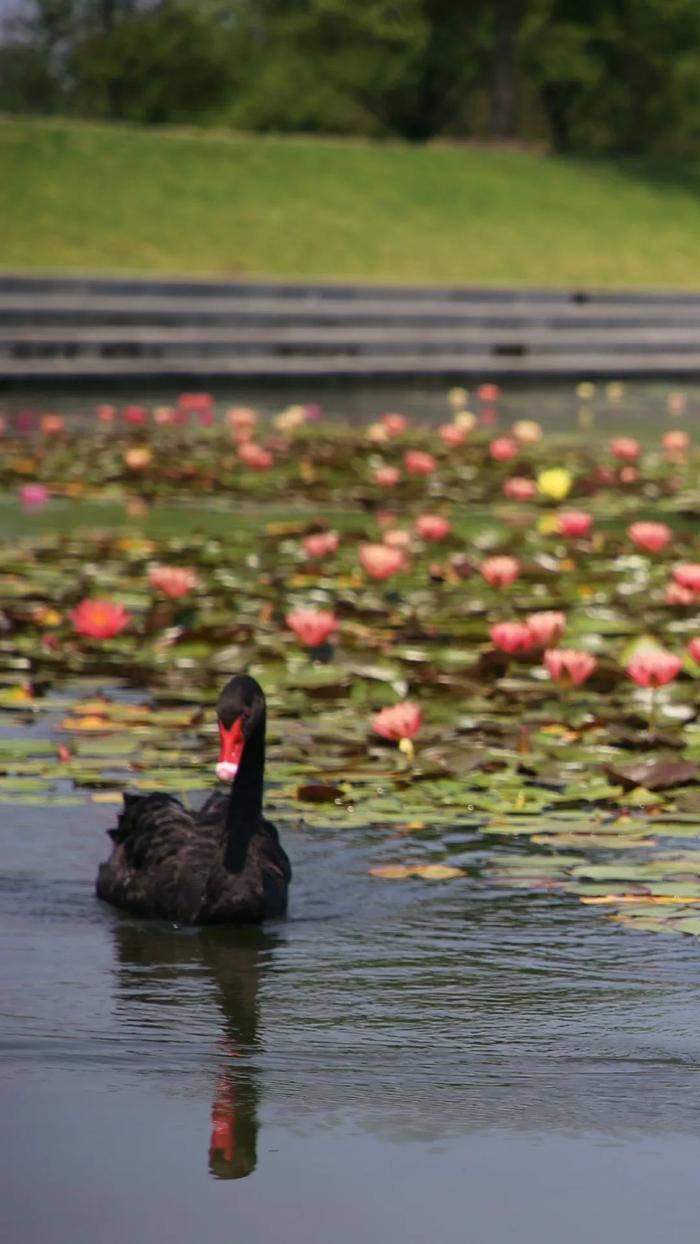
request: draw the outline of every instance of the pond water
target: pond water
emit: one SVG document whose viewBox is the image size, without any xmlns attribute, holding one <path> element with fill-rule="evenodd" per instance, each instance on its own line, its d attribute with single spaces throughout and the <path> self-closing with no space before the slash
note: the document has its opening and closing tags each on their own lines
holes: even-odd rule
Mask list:
<svg viewBox="0 0 700 1244">
<path fill-rule="evenodd" d="M 587 805 L 583 787 L 598 755 L 631 760 L 644 724 L 634 690 L 616 679 L 561 711 L 576 718 L 581 736 L 562 741 L 543 732 L 561 697 L 520 669 L 512 680 L 463 668 L 429 626 L 460 626 L 451 642 L 486 650 L 488 622 L 499 605 L 482 588 L 437 580 L 426 595 L 427 554 L 417 551 L 404 599 L 415 594 L 408 636 L 363 650 L 386 612 L 399 612 L 396 596 L 376 600 L 358 579 L 351 550 L 337 577 L 300 584 L 318 602 L 337 598 L 345 609 L 345 651 L 316 667 L 280 633 L 287 582 L 300 575 L 296 533 L 283 533 L 261 562 L 245 560 L 283 513 L 269 497 L 249 525 L 233 526 L 212 497 L 190 510 L 181 496 L 130 516 L 121 495 L 74 504 L 64 496 L 28 517 L 9 495 L 0 501 L 8 599 L 0 599 L 15 629 L 0 637 L 0 1238 L 4 1244 L 189 1244 L 195 1238 L 268 1244 L 670 1244 L 694 1238 L 700 1160 L 700 947 L 697 922 L 683 905 L 700 901 L 696 781 L 675 793 L 644 794 L 638 826 L 622 792 L 601 780 L 597 758 L 598 806 Z M 127 917 L 98 902 L 92 890 L 126 780 L 200 781 L 191 787 L 193 803 L 204 798 L 212 739 L 188 712 L 201 690 L 206 704 L 221 670 L 211 663 L 226 608 L 256 620 L 230 660 L 244 657 L 266 671 L 272 693 L 269 799 L 294 869 L 289 916 L 262 929 L 189 930 Z M 688 472 L 679 501 L 663 491 L 663 463 L 647 466 L 653 488 L 591 501 L 608 545 L 574 548 L 568 583 L 587 585 L 597 576 L 609 598 L 570 593 L 560 602 L 546 534 L 508 533 L 500 509 L 495 540 L 514 542 L 540 568 L 522 590 L 522 607 L 567 609 L 585 643 L 592 626 L 620 649 L 648 606 L 656 633 L 693 634 L 694 617 L 665 618 L 661 567 L 624 553 L 624 526 L 639 510 L 664 513 L 676 525 L 684 557 L 696 559 L 696 476 Z M 621 844 L 612 835 L 634 838 L 612 888 L 638 884 L 668 851 L 676 856 L 666 894 L 676 897 L 676 932 L 640 932 L 578 899 L 614 883 L 580 885 L 580 861 L 607 861 Z M 387 752 L 371 752 L 359 724 L 371 706 L 390 703 L 395 685 L 418 688 L 428 709 L 425 767 L 412 786 Z M 144 626 L 100 649 L 78 649 L 67 625 L 73 578 L 88 563 L 81 592 L 98 582 L 121 594 Z M 188 615 L 166 616 L 170 647 L 161 644 L 145 584 L 146 559 L 194 558 L 201 552 L 202 601 Z M 693 670 L 668 706 L 663 733 L 649 747 L 679 753 L 684 720 L 684 755 L 700 759 Z M 293 789 L 313 769 L 356 773 L 357 806 L 312 808 L 295 803 Z M 458 539 L 468 542 L 494 524 L 487 497 L 467 505 L 468 476 L 430 502 L 451 505 Z M 454 862 L 461 875 L 435 883 L 368 875 L 371 869 L 416 851 L 422 859 Z M 575 425 L 576 401 L 553 391 L 512 394 L 508 413 Z M 629 390 L 614 431 L 640 430 L 652 438 L 663 390 Z M 482 772 L 464 763 L 475 725 L 465 719 L 455 735 L 453 700 L 468 696 L 493 731 L 480 744 L 489 762 Z M 325 511 L 341 532 L 371 521 L 334 492 Z M 513 786 L 521 759 L 514 731 L 520 694 L 533 722 L 532 748 Z M 36 601 L 64 612 L 39 663 Z M 391 405 L 423 413 L 433 397 L 401 389 Z M 541 814 L 553 837 L 536 848 L 539 813 L 559 793 L 562 803 Z M 36 684 L 26 701 L 14 695 L 28 669 Z M 539 860 L 540 874 L 518 876 L 518 860 Z M 470 813 L 451 802 L 470 780 Z M 603 737 L 605 724 L 618 728 L 620 750 Z M 70 749 L 64 770 L 54 762 L 57 743 Z M 360 418 L 373 403 L 367 394 L 353 397 Z M 114 533 L 93 548 L 89 528 Z M 281 584 L 265 577 L 271 563 L 282 565 Z M 375 785 L 395 783 L 393 804 Z M 452 787 L 429 764 L 445 763 Z M 77 406 L 52 394 L 51 409 Z M 148 670 L 153 684 L 138 685 L 138 671 Z M 472 592 L 472 612 L 456 608 Z"/>
<path fill-rule="evenodd" d="M 700 962 L 695 941 L 625 933 L 565 900 L 493 896 L 482 886 L 454 883 L 441 889 L 366 880 L 372 847 L 360 837 L 285 833 L 296 876 L 289 919 L 259 931 L 185 931 L 119 916 L 93 898 L 92 877 L 104 849 L 104 809 L 3 810 L 0 990 L 2 1021 L 3 1240 L 8 1244 L 87 1241 L 233 1239 L 444 1241 L 651 1241 L 693 1238 L 700 1145 L 700 1109 L 697 1099 Z"/>
</svg>

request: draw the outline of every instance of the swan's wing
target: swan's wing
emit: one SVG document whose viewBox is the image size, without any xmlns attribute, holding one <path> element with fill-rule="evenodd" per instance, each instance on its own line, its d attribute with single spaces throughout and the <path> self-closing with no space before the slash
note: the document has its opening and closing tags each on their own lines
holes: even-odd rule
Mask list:
<svg viewBox="0 0 700 1244">
<path fill-rule="evenodd" d="M 209 867 L 209 850 L 201 851 L 195 821 L 191 813 L 174 797 L 162 793 L 142 796 L 124 795 L 124 806 L 116 828 L 109 832 L 114 844 L 110 858 L 100 866 L 96 883 L 97 895 L 117 906 L 148 915 L 158 915 L 191 923 L 197 919 Z"/>
<path fill-rule="evenodd" d="M 265 847 L 265 854 L 269 865 L 288 882 L 292 879 L 292 871 L 290 861 L 280 841 L 278 830 L 274 823 L 263 817 L 263 827 L 266 832 L 267 840 Z"/>
<path fill-rule="evenodd" d="M 121 848 L 122 859 L 132 869 L 157 868 L 173 857 L 187 851 L 194 834 L 194 818 L 178 799 L 171 795 L 156 793 L 143 796 L 124 794 L 124 808 L 118 819 L 118 828 L 108 831 L 117 848 Z"/>
</svg>

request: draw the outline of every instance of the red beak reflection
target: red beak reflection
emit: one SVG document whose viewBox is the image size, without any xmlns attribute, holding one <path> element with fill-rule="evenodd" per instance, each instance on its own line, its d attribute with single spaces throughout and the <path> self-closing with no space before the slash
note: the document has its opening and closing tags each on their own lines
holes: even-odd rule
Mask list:
<svg viewBox="0 0 700 1244">
<path fill-rule="evenodd" d="M 219 760 L 216 766 L 216 773 L 218 778 L 223 781 L 230 781 L 234 779 L 238 770 L 245 742 L 241 720 L 237 718 L 229 729 L 219 720 L 220 748 Z"/>
</svg>

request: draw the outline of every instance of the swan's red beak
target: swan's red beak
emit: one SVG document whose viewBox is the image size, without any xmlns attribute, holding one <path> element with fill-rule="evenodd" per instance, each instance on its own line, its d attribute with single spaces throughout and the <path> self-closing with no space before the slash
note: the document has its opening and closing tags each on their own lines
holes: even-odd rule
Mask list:
<svg viewBox="0 0 700 1244">
<path fill-rule="evenodd" d="M 229 729 L 219 719 L 220 753 L 216 769 L 217 777 L 223 781 L 232 781 L 237 774 L 245 742 L 241 719 L 237 718 Z"/>
</svg>

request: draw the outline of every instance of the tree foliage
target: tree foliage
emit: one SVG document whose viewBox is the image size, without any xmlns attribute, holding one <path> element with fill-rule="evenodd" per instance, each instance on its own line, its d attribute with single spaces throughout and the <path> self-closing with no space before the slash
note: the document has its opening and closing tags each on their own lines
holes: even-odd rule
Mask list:
<svg viewBox="0 0 700 1244">
<path fill-rule="evenodd" d="M 536 139 L 570 151 L 693 154 L 700 148 L 700 5 L 697 0 L 352 0 L 168 0 L 26 0 L 16 19 L 7 25 L 0 53 L 0 107 L 13 111 L 67 112 L 147 122 L 217 120 L 256 129 L 299 130 L 397 135 L 415 142 L 437 136 Z"/>
</svg>

